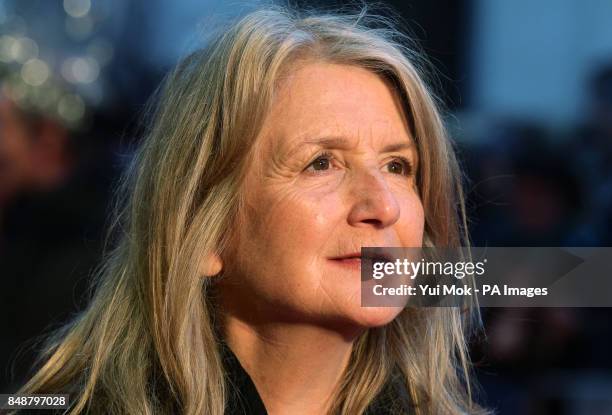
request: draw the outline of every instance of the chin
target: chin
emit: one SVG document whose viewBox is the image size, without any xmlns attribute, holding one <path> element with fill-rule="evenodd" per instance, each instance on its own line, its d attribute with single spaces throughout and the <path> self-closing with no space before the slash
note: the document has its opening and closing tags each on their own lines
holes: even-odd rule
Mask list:
<svg viewBox="0 0 612 415">
<path fill-rule="evenodd" d="M 341 310 L 336 309 L 334 313 L 323 316 L 319 315 L 316 319 L 318 323 L 327 328 L 340 334 L 347 339 L 353 339 L 368 329 L 385 326 L 393 321 L 402 311 L 404 307 L 363 307 L 356 305 L 349 309 Z M 313 321 L 311 316 L 311 323 Z"/>
<path fill-rule="evenodd" d="M 351 310 L 351 312 L 345 314 L 344 319 L 345 324 L 353 327 L 358 330 L 361 329 L 366 329 L 384 326 L 392 322 L 402 311 L 403 307 L 362 307 L 358 306 L 358 309 Z"/>
</svg>

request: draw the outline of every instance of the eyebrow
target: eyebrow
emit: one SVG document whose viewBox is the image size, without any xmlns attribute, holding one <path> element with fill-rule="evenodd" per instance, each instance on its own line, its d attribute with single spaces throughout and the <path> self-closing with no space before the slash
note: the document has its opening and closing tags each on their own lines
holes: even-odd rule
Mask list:
<svg viewBox="0 0 612 415">
<path fill-rule="evenodd" d="M 347 149 L 351 148 L 352 144 L 347 138 L 341 136 L 339 137 L 326 137 L 311 139 L 306 140 L 303 144 L 318 145 L 325 148 L 332 148 Z M 387 145 L 383 147 L 382 152 L 391 152 L 414 148 L 416 144 L 412 141 L 394 143 Z"/>
</svg>

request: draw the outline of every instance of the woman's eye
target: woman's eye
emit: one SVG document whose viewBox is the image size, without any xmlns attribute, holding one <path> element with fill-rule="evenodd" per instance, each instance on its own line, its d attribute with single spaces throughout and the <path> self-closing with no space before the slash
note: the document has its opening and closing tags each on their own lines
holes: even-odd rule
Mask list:
<svg viewBox="0 0 612 415">
<path fill-rule="evenodd" d="M 390 173 L 403 175 L 408 177 L 412 172 L 412 167 L 410 163 L 407 159 L 400 158 L 392 161 L 387 164 L 387 171 Z"/>
<path fill-rule="evenodd" d="M 306 170 L 309 171 L 322 171 L 327 170 L 330 168 L 331 164 L 331 159 L 332 159 L 330 155 L 322 155 L 318 157 L 311 163 L 310 163 Z"/>
<path fill-rule="evenodd" d="M 387 164 L 387 170 L 389 173 L 407 176 L 412 175 L 412 166 L 409 160 L 402 157 L 393 160 Z M 328 170 L 332 167 L 333 157 L 331 154 L 321 154 L 309 164 L 305 170 L 311 172 L 320 172 Z"/>
</svg>

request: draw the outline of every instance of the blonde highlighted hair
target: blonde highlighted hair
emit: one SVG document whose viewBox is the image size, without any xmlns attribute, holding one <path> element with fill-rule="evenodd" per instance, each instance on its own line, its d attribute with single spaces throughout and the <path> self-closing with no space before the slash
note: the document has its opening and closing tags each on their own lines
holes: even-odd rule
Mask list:
<svg viewBox="0 0 612 415">
<path fill-rule="evenodd" d="M 150 128 L 119 188 L 120 202 L 111 231 L 118 238 L 97 272 L 95 292 L 87 309 L 49 339 L 38 370 L 19 393 L 71 393 L 71 413 L 138 414 L 169 414 L 174 413 L 223 415 L 226 405 L 225 375 L 214 324 L 215 312 L 209 297 L 214 278 L 202 278 L 198 271 L 210 253 L 223 251 L 229 229 L 241 207 L 240 187 L 251 149 L 274 96 L 277 81 L 295 60 L 304 58 L 367 68 L 391 83 L 403 104 L 419 153 L 418 187 L 425 213 L 425 246 L 459 246 L 467 242 L 460 172 L 434 97 L 425 83 L 419 56 L 390 19 L 371 14 L 364 8 L 354 13 L 300 11 L 273 5 L 247 14 L 183 61 L 166 77 Z M 399 368 L 417 414 L 483 414 L 488 413 L 473 402 L 466 337 L 480 322 L 477 304 L 468 304 L 463 308 L 407 308 L 388 326 L 368 330 L 356 341 L 349 365 L 335 397 L 332 413 L 363 414 L 395 369 Z"/>
</svg>

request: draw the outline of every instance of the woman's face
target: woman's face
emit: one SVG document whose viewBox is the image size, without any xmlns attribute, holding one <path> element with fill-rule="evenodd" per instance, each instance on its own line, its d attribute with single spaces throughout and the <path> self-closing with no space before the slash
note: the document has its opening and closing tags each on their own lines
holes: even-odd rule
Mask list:
<svg viewBox="0 0 612 415">
<path fill-rule="evenodd" d="M 280 82 L 274 102 L 255 145 L 255 152 L 244 183 L 245 203 L 229 249 L 223 257 L 225 278 L 220 282 L 224 306 L 242 319 L 254 321 L 287 321 L 339 325 L 345 327 L 370 327 L 388 323 L 400 312 L 400 308 L 360 308 L 360 250 L 362 246 L 422 246 L 425 213 L 416 188 L 417 151 L 399 102 L 385 81 L 367 70 L 357 67 L 318 62 L 300 65 Z"/>
</svg>

